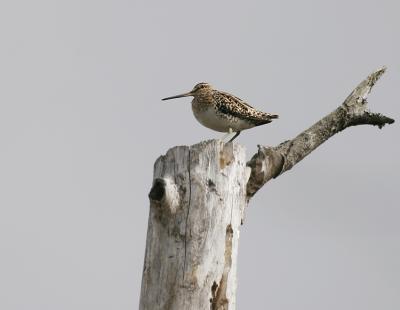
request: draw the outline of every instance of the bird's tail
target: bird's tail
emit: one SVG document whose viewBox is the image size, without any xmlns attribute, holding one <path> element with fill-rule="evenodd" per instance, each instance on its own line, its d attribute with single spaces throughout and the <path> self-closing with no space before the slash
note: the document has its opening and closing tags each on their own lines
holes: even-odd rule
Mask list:
<svg viewBox="0 0 400 310">
<path fill-rule="evenodd" d="M 275 114 L 267 114 L 267 117 L 270 119 L 278 119 L 279 117 L 279 115 Z"/>
<path fill-rule="evenodd" d="M 271 123 L 273 119 L 276 119 L 280 117 L 277 114 L 263 113 L 263 117 L 256 122 L 255 126 L 258 126 L 266 124 Z"/>
</svg>

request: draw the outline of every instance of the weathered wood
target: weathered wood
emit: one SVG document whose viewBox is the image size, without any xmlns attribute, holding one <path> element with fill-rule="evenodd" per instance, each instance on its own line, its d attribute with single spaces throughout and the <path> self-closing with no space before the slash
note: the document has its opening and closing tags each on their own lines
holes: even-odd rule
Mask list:
<svg viewBox="0 0 400 310">
<path fill-rule="evenodd" d="M 349 127 L 359 125 L 373 125 L 381 128 L 386 124 L 390 124 L 395 123 L 393 119 L 378 113 L 371 113 L 367 108 L 367 97 L 372 88 L 387 68 L 382 68 L 374 72 L 361 82 L 338 108 L 334 111 L 326 116 L 291 140 L 286 141 L 275 147 L 268 147 L 259 146 L 259 150 L 247 164 L 252 170 L 250 179 L 247 185 L 247 194 L 249 199 L 268 181 L 289 170 L 296 164 L 309 154 L 320 145 L 336 134 Z"/>
<path fill-rule="evenodd" d="M 367 96 L 378 79 L 385 72 L 384 68 L 373 73 L 356 87 L 342 105 L 293 139 L 286 141 L 275 147 L 261 147 L 246 165 L 245 150 L 240 145 L 213 140 L 190 146 L 182 146 L 173 148 L 155 162 L 153 184 L 150 194 L 150 209 L 140 303 L 140 310 L 174 309 L 181 310 L 200 309 L 222 310 L 235 309 L 236 279 L 236 271 L 239 231 L 243 219 L 245 207 L 252 196 L 271 179 L 290 169 L 316 148 L 335 134 L 349 127 L 364 124 L 375 125 L 381 128 L 386 124 L 392 124 L 394 120 L 380 114 L 372 113 L 367 110 Z"/>
<path fill-rule="evenodd" d="M 140 309 L 229 309 L 234 309 L 236 290 L 236 267 L 239 231 L 246 202 L 246 185 L 250 171 L 246 164 L 244 148 L 235 144 L 212 140 L 189 147 L 185 146 L 177 147 L 170 150 L 156 161 L 154 171 L 154 183 L 149 195 L 151 201 L 148 228 L 146 250 L 141 293 Z"/>
</svg>

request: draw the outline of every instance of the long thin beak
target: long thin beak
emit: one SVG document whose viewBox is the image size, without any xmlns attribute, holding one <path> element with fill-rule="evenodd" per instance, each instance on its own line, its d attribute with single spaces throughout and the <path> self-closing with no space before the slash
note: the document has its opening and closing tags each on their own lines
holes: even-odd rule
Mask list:
<svg viewBox="0 0 400 310">
<path fill-rule="evenodd" d="M 189 93 L 184 93 L 182 94 L 169 97 L 164 98 L 162 99 L 163 101 L 172 99 L 179 98 L 183 97 L 192 96 L 192 92 L 187 92 Z"/>
</svg>

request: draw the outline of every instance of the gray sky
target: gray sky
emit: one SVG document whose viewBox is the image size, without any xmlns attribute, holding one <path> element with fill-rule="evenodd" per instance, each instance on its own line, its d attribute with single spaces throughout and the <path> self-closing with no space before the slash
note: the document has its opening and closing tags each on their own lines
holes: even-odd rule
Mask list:
<svg viewBox="0 0 400 310">
<path fill-rule="evenodd" d="M 200 126 L 191 114 L 190 99 L 161 103 L 160 98 L 190 90 L 196 82 L 205 81 L 245 99 L 259 109 L 280 114 L 281 118 L 269 125 L 243 132 L 237 141 L 247 147 L 249 157 L 255 152 L 257 144 L 274 145 L 294 136 L 340 104 L 357 83 L 378 67 L 387 64 L 388 70 L 369 97 L 370 108 L 399 120 L 398 90 L 400 83 L 400 6 L 398 1 L 343 0 L 331 1 L 81 1 L 3 1 L 0 9 L 0 309 L 14 310 L 113 309 L 136 309 L 138 305 L 148 212 L 148 195 L 154 160 L 174 145 L 192 144 L 222 135 Z M 239 252 L 238 309 L 311 310 L 400 309 L 400 235 L 398 195 L 399 187 L 399 127 L 396 123 L 381 130 L 370 127 L 351 128 L 331 139 L 292 170 L 265 186 L 250 203 L 245 224 L 242 228 Z"/>
</svg>

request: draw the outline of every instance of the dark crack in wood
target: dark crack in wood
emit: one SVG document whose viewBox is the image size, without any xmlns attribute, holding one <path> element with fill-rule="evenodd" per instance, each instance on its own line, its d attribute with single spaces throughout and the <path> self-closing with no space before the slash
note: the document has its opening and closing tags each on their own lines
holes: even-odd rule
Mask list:
<svg viewBox="0 0 400 310">
<path fill-rule="evenodd" d="M 187 212 L 185 222 L 185 227 L 184 248 L 184 252 L 183 273 L 183 282 L 184 284 L 186 268 L 187 260 L 187 245 L 188 239 L 187 241 L 188 235 L 187 237 L 188 231 L 188 224 L 190 212 L 191 202 L 192 191 L 191 174 L 191 150 L 189 146 L 188 155 L 188 178 L 189 186 L 188 184 L 189 190 L 189 194 Z"/>
<path fill-rule="evenodd" d="M 232 264 L 232 246 L 233 230 L 231 225 L 228 225 L 226 229 L 225 246 L 225 250 L 224 254 L 225 258 L 223 273 L 219 282 L 219 286 L 214 280 L 212 287 L 211 286 L 212 297 L 210 301 L 210 310 L 229 310 L 229 301 L 226 296 L 228 284 L 228 277 Z"/>
</svg>

